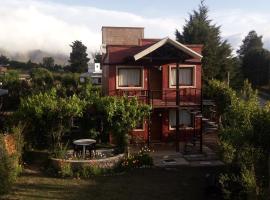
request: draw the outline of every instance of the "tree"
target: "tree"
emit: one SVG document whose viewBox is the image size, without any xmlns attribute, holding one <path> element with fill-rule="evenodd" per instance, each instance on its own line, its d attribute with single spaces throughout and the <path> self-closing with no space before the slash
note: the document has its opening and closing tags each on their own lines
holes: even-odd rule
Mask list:
<svg viewBox="0 0 270 200">
<path fill-rule="evenodd" d="M 100 52 L 96 52 L 92 54 L 94 59 L 94 62 L 97 63 L 101 63 L 102 59 L 102 54 Z"/>
<path fill-rule="evenodd" d="M 88 68 L 88 63 L 90 59 L 88 57 L 87 51 L 87 47 L 80 41 L 76 40 L 70 45 L 72 49 L 72 52 L 70 53 L 70 57 L 69 61 L 71 65 L 71 71 L 74 72 L 80 72 L 78 73 L 86 72 Z"/>
<path fill-rule="evenodd" d="M 244 77 L 245 78 L 249 79 L 250 82 L 255 86 L 259 86 L 268 84 L 269 75 L 270 59 L 270 55 L 269 51 L 263 48 L 262 36 L 258 36 L 256 32 L 257 31 L 250 31 L 247 36 L 243 39 L 242 44 L 237 52 L 239 58 L 241 62 L 241 70 Z"/>
<path fill-rule="evenodd" d="M 31 70 L 31 76 L 33 88 L 33 90 L 35 90 L 39 92 L 41 91 L 45 91 L 51 89 L 53 85 L 53 76 L 51 72 L 44 68 L 33 68 L 35 69 Z"/>
<path fill-rule="evenodd" d="M 247 36 L 243 39 L 242 44 L 237 52 L 240 59 L 241 59 L 250 51 L 256 49 L 262 49 L 263 47 L 262 36 L 258 36 L 256 32 L 256 31 L 253 30 L 249 32 Z"/>
<path fill-rule="evenodd" d="M 182 43 L 187 44 L 202 44 L 204 45 L 202 53 L 204 57 L 203 57 L 202 61 L 203 65 L 203 79 L 208 80 L 214 78 L 225 80 L 227 76 L 227 72 L 231 72 L 231 76 L 233 76 L 235 64 L 232 59 L 231 53 L 232 53 L 231 47 L 226 40 L 222 40 L 220 33 L 220 26 L 215 25 L 208 17 L 208 8 L 204 4 L 202 0 L 198 10 L 194 10 L 192 14 L 189 15 L 188 21 L 187 19 L 182 32 L 176 30 L 175 34 L 176 36 L 176 40 Z"/>
<path fill-rule="evenodd" d="M 252 84 L 254 86 L 260 86 L 267 85 L 269 82 L 269 76 L 270 58 L 270 54 L 268 50 L 261 48 L 262 49 L 257 48 L 259 49 L 253 49 L 246 52 L 242 59 L 242 70 L 244 77 L 248 79 Z"/>
<path fill-rule="evenodd" d="M 33 146 L 39 148 L 43 147 L 50 146 L 52 150 L 57 149 L 61 144 L 63 136 L 69 131 L 72 125 L 72 118 L 82 116 L 82 112 L 85 105 L 84 100 L 80 100 L 78 96 L 74 95 L 70 97 L 62 98 L 57 95 L 57 92 L 54 88 L 44 93 L 42 92 L 26 97 L 22 99 L 17 115 L 30 126 L 27 129 L 27 141 Z"/>
<path fill-rule="evenodd" d="M 50 69 L 54 68 L 54 64 L 55 66 L 54 62 L 54 58 L 50 57 L 44 57 L 43 59 L 43 63 L 42 64 L 45 68 Z"/>
<path fill-rule="evenodd" d="M 109 96 L 107 97 L 103 97 L 99 99 L 99 100 L 95 102 L 97 110 L 102 117 L 103 115 L 104 132 L 111 133 L 115 142 L 116 142 L 118 149 L 121 153 L 125 151 L 128 144 L 128 135 L 132 129 L 134 129 L 138 123 L 144 120 L 150 113 L 150 108 L 148 105 L 139 103 L 137 99 L 135 98 L 130 99 L 126 97 L 120 97 L 122 98 Z"/>
<path fill-rule="evenodd" d="M 2 55 L 0 57 L 0 64 L 7 65 L 9 62 L 9 60 L 6 56 Z"/>
</svg>

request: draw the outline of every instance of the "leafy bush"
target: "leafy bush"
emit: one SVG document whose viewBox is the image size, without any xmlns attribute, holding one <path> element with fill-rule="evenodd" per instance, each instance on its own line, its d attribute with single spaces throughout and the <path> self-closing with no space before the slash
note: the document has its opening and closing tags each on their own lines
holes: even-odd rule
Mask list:
<svg viewBox="0 0 270 200">
<path fill-rule="evenodd" d="M 17 175 L 21 172 L 21 168 L 18 162 L 17 156 L 11 155 L 9 155 L 6 149 L 3 135 L 0 135 L 0 179 L 0 195 L 3 194 L 8 193 L 11 188 L 12 184 L 15 182 Z"/>
<path fill-rule="evenodd" d="M 116 144 L 118 148 L 119 153 L 125 152 L 128 144 L 128 135 L 131 130 L 135 128 L 137 124 L 150 114 L 150 110 L 151 108 L 147 105 L 140 103 L 136 98 L 120 97 L 114 97 L 110 96 L 108 97 L 104 97 L 100 99 L 100 100 L 96 102 L 96 107 L 99 113 L 103 118 L 104 132 L 111 133 Z"/>
<path fill-rule="evenodd" d="M 260 160 L 267 157 L 266 155 L 270 152 L 269 144 L 270 126 L 270 111 L 267 107 L 261 108 L 259 105 L 257 92 L 253 90 L 250 84 L 245 80 L 243 88 L 238 94 L 225 84 L 217 81 L 210 81 L 209 85 L 211 89 L 210 94 L 216 102 L 218 111 L 220 116 L 220 124 L 219 137 L 221 145 L 221 152 L 223 161 L 230 167 L 227 173 L 220 177 L 220 182 L 223 188 L 224 194 L 227 199 L 240 199 L 244 198 L 255 199 L 263 194 L 267 185 L 261 177 L 268 177 L 268 171 L 263 172 L 261 169 L 267 168 L 258 165 L 259 161 L 262 163 L 267 163 L 267 159 L 262 162 Z"/>
<path fill-rule="evenodd" d="M 63 145 L 61 142 L 58 147 L 57 145 L 55 149 L 54 147 L 52 154 L 54 158 L 62 159 L 66 159 L 67 155 L 68 147 L 68 143 L 65 144 L 67 145 Z"/>
<path fill-rule="evenodd" d="M 71 177 L 73 176 L 73 172 L 71 164 L 66 162 L 62 162 L 60 166 L 60 169 L 58 173 L 61 177 Z"/>
<path fill-rule="evenodd" d="M 74 117 L 79 117 L 82 115 L 82 111 L 85 104 L 85 101 L 79 99 L 78 96 L 74 95 L 71 97 L 62 98 L 58 96 L 55 89 L 53 89 L 48 92 L 36 94 L 28 97 L 22 100 L 18 113 L 22 120 L 27 121 L 29 126 L 27 130 L 30 132 L 27 139 L 31 146 L 39 148 L 48 146 L 52 149 L 59 147 L 62 141 L 63 135 L 70 130 L 71 126 L 71 122 Z"/>
</svg>

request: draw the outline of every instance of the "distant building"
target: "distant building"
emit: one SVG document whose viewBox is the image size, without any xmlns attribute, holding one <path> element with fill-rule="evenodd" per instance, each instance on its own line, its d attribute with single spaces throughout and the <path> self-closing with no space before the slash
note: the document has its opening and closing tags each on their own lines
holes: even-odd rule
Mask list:
<svg viewBox="0 0 270 200">
<path fill-rule="evenodd" d="M 6 73 L 7 73 L 7 67 L 5 66 L 0 65 L 0 74 L 2 74 L 2 75 Z"/>
<path fill-rule="evenodd" d="M 80 82 L 85 82 L 85 79 L 89 78 L 91 80 L 92 84 L 97 85 L 101 85 L 102 81 L 102 71 L 100 65 L 100 63 L 93 63 L 91 64 L 90 64 L 88 68 L 88 72 L 84 73 L 83 72 L 80 76 Z"/>
</svg>

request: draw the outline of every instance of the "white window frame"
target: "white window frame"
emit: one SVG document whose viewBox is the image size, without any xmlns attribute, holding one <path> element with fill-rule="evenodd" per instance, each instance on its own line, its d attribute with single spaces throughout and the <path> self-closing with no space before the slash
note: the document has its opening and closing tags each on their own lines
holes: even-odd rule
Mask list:
<svg viewBox="0 0 270 200">
<path fill-rule="evenodd" d="M 169 110 L 169 116 L 168 114 L 169 118 L 169 130 L 176 130 L 176 128 L 172 127 L 170 123 L 170 112 L 174 110 Z M 184 130 L 190 130 L 194 128 L 192 127 L 186 127 L 182 128 L 184 127 L 179 127 L 179 129 Z M 191 124 L 193 124 L 193 116 L 190 112 L 191 118 Z M 180 110 L 184 110 L 188 111 L 189 110 L 184 108 Z"/>
<path fill-rule="evenodd" d="M 196 65 L 179 65 L 179 68 L 193 68 L 193 84 L 191 85 L 182 85 L 181 87 L 181 85 L 178 87 L 183 88 L 196 88 Z M 172 70 L 170 69 L 175 68 L 177 67 L 174 65 L 170 65 L 169 68 L 169 75 L 168 73 L 169 79 L 168 77 L 169 83 L 169 88 L 176 88 L 176 86 L 171 85 L 171 72 Z"/>
<path fill-rule="evenodd" d="M 116 66 L 116 89 L 143 89 L 144 87 L 144 67 L 142 66 Z M 135 69 L 140 69 L 141 71 L 141 86 L 137 87 L 131 86 L 133 87 L 123 87 L 119 86 L 118 78 L 119 74 L 118 71 L 119 73 L 119 69 L 130 69 L 128 68 Z"/>
<path fill-rule="evenodd" d="M 142 120 L 142 126 L 143 124 L 142 129 L 138 129 L 134 128 L 133 131 L 137 132 L 140 131 L 144 131 L 145 129 L 145 120 Z"/>
</svg>

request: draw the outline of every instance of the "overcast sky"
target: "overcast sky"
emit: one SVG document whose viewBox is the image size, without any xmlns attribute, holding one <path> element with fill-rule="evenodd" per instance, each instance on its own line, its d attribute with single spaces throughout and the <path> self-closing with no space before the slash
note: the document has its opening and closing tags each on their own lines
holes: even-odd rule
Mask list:
<svg viewBox="0 0 270 200">
<path fill-rule="evenodd" d="M 176 28 L 181 29 L 190 12 L 198 7 L 200 1 L 198 0 L 131 0 L 41 0 L 0 0 L 0 49 L 17 52 L 39 49 L 56 53 L 63 53 L 68 54 L 70 50 L 69 44 L 75 40 L 80 40 L 88 47 L 89 51 L 98 50 L 101 43 L 101 26 L 141 26 L 145 27 L 145 36 L 152 38 L 169 36 L 174 38 L 174 32 Z M 210 17 L 216 24 L 221 26 L 222 36 L 229 41 L 234 48 L 238 48 L 244 36 L 252 29 L 256 30 L 258 34 L 263 35 L 264 42 L 266 47 L 270 47 L 270 16 L 269 12 L 270 4 L 270 0 L 228 0 L 224 1 L 210 0 L 205 0 L 210 10 Z"/>
</svg>

